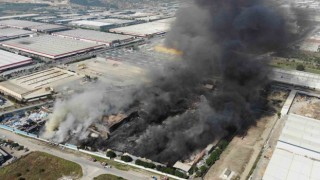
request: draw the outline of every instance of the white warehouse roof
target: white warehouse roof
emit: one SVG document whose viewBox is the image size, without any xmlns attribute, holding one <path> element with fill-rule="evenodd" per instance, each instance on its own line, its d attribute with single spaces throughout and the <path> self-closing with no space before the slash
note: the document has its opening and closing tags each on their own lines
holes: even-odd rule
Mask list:
<svg viewBox="0 0 320 180">
<path fill-rule="evenodd" d="M 159 34 L 167 32 L 171 29 L 170 28 L 171 23 L 176 19 L 174 18 L 168 18 L 170 19 L 165 19 L 151 22 L 134 25 L 123 27 L 111 29 L 108 31 L 112 32 L 124 34 L 139 36 L 146 36 L 155 34 Z"/>
<path fill-rule="evenodd" d="M 301 180 L 299 179 L 308 180 L 314 180 L 319 179 L 320 175 L 320 141 L 319 143 L 320 135 L 320 121 L 315 119 L 305 117 L 293 114 L 290 114 L 283 129 L 277 144 L 274 152 L 263 177 L 263 180 Z"/>
<path fill-rule="evenodd" d="M 118 41 L 116 40 L 123 41 L 133 39 L 133 37 L 128 35 L 122 35 L 110 33 L 101 32 L 92 30 L 76 29 L 72 30 L 71 30 L 54 33 L 54 35 L 72 38 L 80 40 L 89 41 L 97 43 L 107 44 L 109 45 L 114 41 Z"/>
<path fill-rule="evenodd" d="M 72 25 L 83 26 L 87 26 L 100 27 L 113 25 L 113 23 L 100 22 L 96 21 L 82 20 L 80 21 L 75 21 L 68 23 Z"/>
<path fill-rule="evenodd" d="M 84 42 L 76 40 L 48 35 L 43 36 L 23 38 L 12 40 L 0 42 L 3 46 L 11 48 L 29 53 L 49 58 L 54 59 L 62 58 L 71 55 L 82 52 L 88 51 L 94 49 L 100 48 L 104 45 L 99 45 L 92 43 Z"/>
<path fill-rule="evenodd" d="M 11 68 L 23 65 L 28 64 L 32 62 L 32 59 L 27 57 L 22 56 L 12 53 L 2 50 L 0 50 L 0 71 L 2 71 Z"/>
</svg>

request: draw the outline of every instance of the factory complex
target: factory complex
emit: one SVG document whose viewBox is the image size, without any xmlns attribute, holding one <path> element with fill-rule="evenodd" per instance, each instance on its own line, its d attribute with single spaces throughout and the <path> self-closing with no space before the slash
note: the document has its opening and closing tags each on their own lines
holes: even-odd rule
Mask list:
<svg viewBox="0 0 320 180">
<path fill-rule="evenodd" d="M 163 34 L 169 31 L 171 23 L 174 22 L 175 18 L 169 18 L 167 19 L 159 20 L 151 22 L 140 24 L 123 27 L 111 29 L 108 31 L 116 33 L 123 34 L 131 35 L 141 37 L 146 37 L 154 35 L 158 35 Z"/>
<path fill-rule="evenodd" d="M 6 70 L 22 66 L 28 64 L 32 63 L 32 59 L 27 57 L 22 56 L 12 53 L 6 51 L 0 50 L 0 72 Z"/>
<path fill-rule="evenodd" d="M 67 38 L 63 38 L 55 36 L 47 35 L 42 36 L 32 37 L 23 38 L 1 42 L 0 43 L 1 45 L 14 51 L 19 51 L 46 58 L 53 59 L 57 59 L 66 57 L 80 53 L 82 53 L 101 48 L 104 46 L 96 44 L 80 41 L 75 40 Z"/>
<path fill-rule="evenodd" d="M 316 119 L 308 118 L 300 115 L 290 114 L 286 120 L 285 125 L 279 138 L 274 152 L 262 180 L 274 180 L 278 179 L 285 180 L 297 180 L 306 179 L 315 180 L 320 177 L 320 145 L 319 141 L 320 135 L 320 121 Z"/>
<path fill-rule="evenodd" d="M 72 39 L 84 41 L 99 44 L 103 44 L 109 46 L 113 46 L 125 43 L 134 40 L 134 36 L 116 34 L 110 33 L 101 32 L 92 30 L 78 29 L 73 29 L 75 30 L 71 30 L 54 33 L 52 35 L 60 37 L 70 38 Z"/>
<path fill-rule="evenodd" d="M 19 78 L 13 79 L 6 81 L 0 83 L 0 91 L 4 94 L 12 97 L 20 101 L 26 101 L 24 102 L 36 100 L 43 98 L 46 98 L 54 92 L 57 91 L 62 90 L 70 84 L 74 83 L 82 79 L 82 77 L 72 72 L 58 68 L 53 68 L 38 72 L 25 76 Z"/>
</svg>

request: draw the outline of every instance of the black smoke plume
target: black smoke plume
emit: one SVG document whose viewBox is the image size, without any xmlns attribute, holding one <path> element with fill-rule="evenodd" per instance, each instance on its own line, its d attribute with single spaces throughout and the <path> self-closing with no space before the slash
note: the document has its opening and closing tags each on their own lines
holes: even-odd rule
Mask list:
<svg viewBox="0 0 320 180">
<path fill-rule="evenodd" d="M 136 91 L 130 92 L 130 103 L 120 106 L 126 108 L 137 103 L 140 108 L 138 114 L 131 118 L 125 123 L 111 133 L 110 139 L 100 141 L 98 147 L 110 148 L 149 158 L 157 161 L 171 164 L 181 159 L 186 159 L 193 153 L 204 148 L 209 144 L 231 132 L 245 132 L 247 128 L 255 123 L 257 111 L 261 105 L 259 92 L 268 82 L 269 69 L 267 65 L 268 59 L 255 58 L 259 54 L 277 50 L 286 46 L 292 37 L 290 33 L 291 24 L 287 23 L 286 18 L 277 8 L 277 6 L 269 2 L 260 0 L 196 0 L 192 6 L 180 10 L 177 14 L 177 18 L 166 38 L 166 46 L 183 51 L 183 62 L 168 65 L 163 75 L 155 74 L 151 84 Z M 218 78 L 220 83 L 214 92 L 206 90 L 202 87 L 202 82 Z M 67 112 L 64 116 L 70 117 L 71 112 Z M 108 106 L 109 108 L 113 101 L 108 101 Z M 108 110 L 103 113 L 108 114 Z"/>
</svg>

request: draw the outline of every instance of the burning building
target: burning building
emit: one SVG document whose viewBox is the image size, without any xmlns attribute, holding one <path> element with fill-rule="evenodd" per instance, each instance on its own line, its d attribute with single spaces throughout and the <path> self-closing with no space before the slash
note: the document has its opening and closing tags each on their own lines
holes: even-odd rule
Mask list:
<svg viewBox="0 0 320 180">
<path fill-rule="evenodd" d="M 290 30 L 292 26 L 274 4 L 260 0 L 196 0 L 193 6 L 182 9 L 177 13 L 177 18 L 166 37 L 166 46 L 182 53 L 183 61 L 170 63 L 163 71 L 149 74 L 152 80 L 149 84 L 135 88 L 109 92 L 102 83 L 95 88 L 73 96 L 66 100 L 59 100 L 56 104 L 53 114 L 46 125 L 44 136 L 58 142 L 74 140 L 72 141 L 88 143 L 88 136 L 92 125 L 98 126 L 103 123 L 101 116 L 111 116 L 120 112 L 125 112 L 134 107 L 138 107 L 136 111 L 129 114 L 125 121 L 111 131 L 108 139 L 97 139 L 89 144 L 100 149 L 113 149 L 173 165 L 176 161 L 186 159 L 192 154 L 203 149 L 216 140 L 231 133 L 245 133 L 248 127 L 254 124 L 258 116 L 257 112 L 264 104 L 261 99 L 260 92 L 268 82 L 269 69 L 267 65 L 268 59 L 255 59 L 256 55 L 264 52 L 275 51 L 287 45 L 291 38 Z M 212 92 L 212 88 L 203 88 L 203 81 L 218 76 L 220 80 L 219 87 Z"/>
</svg>

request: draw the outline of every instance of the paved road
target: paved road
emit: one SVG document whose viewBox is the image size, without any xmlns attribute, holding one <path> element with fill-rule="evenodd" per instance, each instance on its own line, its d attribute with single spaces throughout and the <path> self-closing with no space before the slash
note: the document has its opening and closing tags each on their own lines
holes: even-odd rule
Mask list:
<svg viewBox="0 0 320 180">
<path fill-rule="evenodd" d="M 78 164 L 82 167 L 83 172 L 83 176 L 82 179 L 85 180 L 91 180 L 95 177 L 101 174 L 111 174 L 122 177 L 129 180 L 146 180 L 150 179 L 150 176 L 138 172 L 132 171 L 122 171 L 114 168 L 108 169 L 104 168 L 99 164 L 101 163 L 89 161 L 86 157 L 78 155 L 65 151 L 59 150 L 55 148 L 50 148 L 50 147 L 43 144 L 43 143 L 33 139 L 23 137 L 2 129 L 0 129 L 0 136 L 4 136 L 9 139 L 11 139 L 24 146 L 29 148 L 32 151 L 38 151 L 45 152 L 52 155 L 74 162 Z"/>
</svg>

